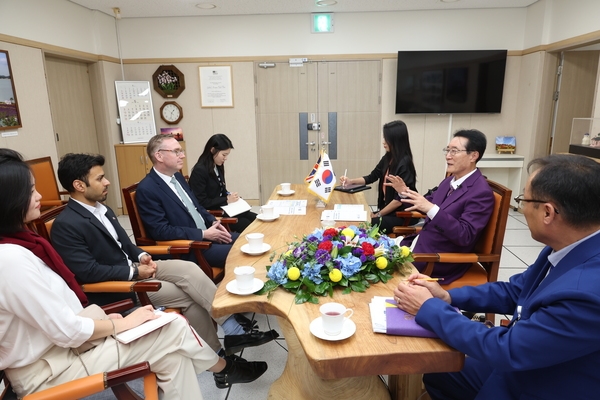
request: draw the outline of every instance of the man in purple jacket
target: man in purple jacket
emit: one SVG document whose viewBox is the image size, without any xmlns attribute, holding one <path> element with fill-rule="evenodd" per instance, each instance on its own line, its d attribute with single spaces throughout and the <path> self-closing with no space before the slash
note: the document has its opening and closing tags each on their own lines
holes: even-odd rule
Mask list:
<svg viewBox="0 0 600 400">
<path fill-rule="evenodd" d="M 444 179 L 435 191 L 424 196 L 408 188 L 398 176 L 390 176 L 386 185 L 391 186 L 404 197 L 399 200 L 412 206 L 407 211 L 417 210 L 428 215 L 419 235 L 411 235 L 404 238 L 400 244 L 411 247 L 414 253 L 461 253 L 471 252 L 488 222 L 494 208 L 494 195 L 485 178 L 476 167 L 476 163 L 481 159 L 485 151 L 487 142 L 484 134 L 477 130 L 458 130 L 444 151 L 446 157 L 448 178 Z M 448 284 L 462 276 L 470 268 L 469 264 L 436 263 L 431 276 L 444 278 L 444 284 Z M 413 263 L 420 271 L 425 267 L 425 263 Z"/>
</svg>

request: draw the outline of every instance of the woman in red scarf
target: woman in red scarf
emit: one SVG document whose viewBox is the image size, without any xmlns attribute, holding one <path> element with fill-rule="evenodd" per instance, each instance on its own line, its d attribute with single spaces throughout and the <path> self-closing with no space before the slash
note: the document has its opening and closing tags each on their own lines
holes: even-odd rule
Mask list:
<svg viewBox="0 0 600 400">
<path fill-rule="evenodd" d="M 216 372 L 214 379 L 221 378 L 223 384 L 248 382 L 260 377 L 266 368 L 259 368 L 265 363 L 241 362 L 222 359 L 191 329 L 184 318 L 177 318 L 167 325 L 127 345 L 119 343 L 110 336 L 137 326 L 148 320 L 157 318 L 150 306 L 139 308 L 124 318 L 117 314 L 108 315 L 109 319 L 97 320 L 77 315 L 87 303 L 87 299 L 68 268 L 49 243 L 36 234 L 27 230 L 24 224 L 40 216 L 40 194 L 36 191 L 34 177 L 18 152 L 0 148 L 0 370 L 5 370 L 13 388 L 19 397 L 85 376 L 86 370 L 90 375 L 149 360 L 153 372 L 157 375 L 159 387 L 167 399 L 202 399 L 196 375 L 205 370 Z M 70 350 L 95 339 L 102 339 L 96 347 L 78 355 Z"/>
</svg>

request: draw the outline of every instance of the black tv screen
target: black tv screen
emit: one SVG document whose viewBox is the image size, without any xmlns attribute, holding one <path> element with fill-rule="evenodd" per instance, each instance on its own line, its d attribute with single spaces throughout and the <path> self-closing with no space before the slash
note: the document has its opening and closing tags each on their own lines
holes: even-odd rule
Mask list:
<svg viewBox="0 0 600 400">
<path fill-rule="evenodd" d="M 396 98 L 396 114 L 427 113 L 447 114 L 456 113 L 500 113 L 501 109 L 507 54 L 506 50 L 446 50 L 442 51 L 398 51 L 398 60 Z"/>
</svg>

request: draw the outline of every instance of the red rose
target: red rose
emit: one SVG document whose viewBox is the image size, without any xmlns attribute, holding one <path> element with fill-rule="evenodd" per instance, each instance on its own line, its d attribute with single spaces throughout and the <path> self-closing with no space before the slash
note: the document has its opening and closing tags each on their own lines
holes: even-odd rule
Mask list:
<svg viewBox="0 0 600 400">
<path fill-rule="evenodd" d="M 369 244 L 371 243 L 363 242 L 361 246 L 362 249 L 365 256 L 369 256 L 374 255 L 375 250 L 374 249 L 373 245 Z"/>
<path fill-rule="evenodd" d="M 323 236 L 327 236 L 334 237 L 338 234 L 338 230 L 335 228 L 328 228 L 323 232 Z"/>
<path fill-rule="evenodd" d="M 332 249 L 333 245 L 331 241 L 326 241 L 319 243 L 318 248 L 318 249 L 325 250 L 329 252 Z"/>
</svg>

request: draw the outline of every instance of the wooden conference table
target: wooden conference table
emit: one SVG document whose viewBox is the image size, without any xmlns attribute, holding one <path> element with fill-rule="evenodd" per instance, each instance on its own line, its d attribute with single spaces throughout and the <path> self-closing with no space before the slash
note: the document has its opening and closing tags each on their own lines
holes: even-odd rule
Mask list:
<svg viewBox="0 0 600 400">
<path fill-rule="evenodd" d="M 231 294 L 226 290 L 226 284 L 235 279 L 233 269 L 238 266 L 251 265 L 256 268 L 255 278 L 267 281 L 265 266 L 270 265 L 269 257 L 274 251 L 279 255 L 285 248 L 286 244 L 321 226 L 320 217 L 323 208 L 316 208 L 317 198 L 308 192 L 302 183 L 291 186 L 295 192 L 292 196 L 284 197 L 273 191 L 270 200 L 308 200 L 306 215 L 283 215 L 271 222 L 255 220 L 243 233 L 259 232 L 265 235 L 264 242 L 271 245 L 271 250 L 259 256 L 249 256 L 239 249 L 247 242 L 242 234 L 235 243 L 227 259 L 225 277 L 219 287 L 213 303 L 213 315 L 217 317 L 238 312 L 255 312 L 276 316 L 288 346 L 288 360 L 281 377 L 270 386 L 269 399 L 318 399 L 322 398 L 355 399 L 416 399 L 422 390 L 420 373 L 458 371 L 463 367 L 464 355 L 436 339 L 391 336 L 373 332 L 368 305 L 373 296 L 390 296 L 402 277 L 398 275 L 386 284 L 380 283 L 373 285 L 364 293 L 341 294 L 341 290 L 336 290 L 333 297 L 319 297 L 320 304 L 335 301 L 355 310 L 352 319 L 356 325 L 356 333 L 347 339 L 339 341 L 325 341 L 311 334 L 309 328 L 310 322 L 320 316 L 319 305 L 308 303 L 298 305 L 294 304 L 294 295 L 280 288 L 274 291 L 272 297 L 252 295 L 242 296 Z M 332 209 L 334 204 L 364 204 L 369 211 L 363 193 L 350 194 L 334 191 L 325 209 Z M 377 375 L 389 375 L 389 391 Z M 336 226 L 346 226 L 353 223 L 337 221 Z"/>
</svg>

